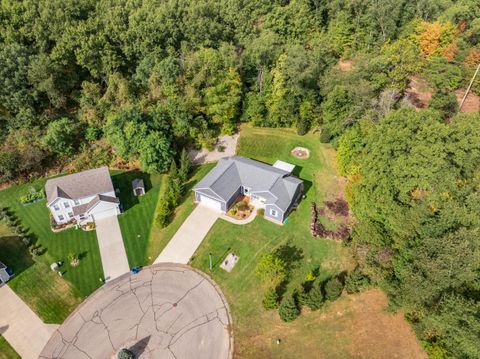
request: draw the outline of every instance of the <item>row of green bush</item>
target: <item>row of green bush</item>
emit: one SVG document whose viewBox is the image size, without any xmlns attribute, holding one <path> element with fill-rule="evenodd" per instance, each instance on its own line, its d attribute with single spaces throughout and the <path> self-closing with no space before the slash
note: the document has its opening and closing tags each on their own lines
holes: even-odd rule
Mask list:
<svg viewBox="0 0 480 359">
<path fill-rule="evenodd" d="M 286 286 L 286 280 L 288 277 L 288 266 L 286 262 L 274 253 L 270 253 L 262 256 L 256 267 L 256 274 L 262 281 L 267 288 L 264 294 L 262 301 L 263 307 L 267 310 L 271 310 L 278 309 L 279 315 L 282 320 L 286 322 L 292 321 L 300 315 L 302 307 L 306 306 L 313 311 L 317 310 L 327 301 L 333 301 L 340 297 L 344 289 L 349 293 L 355 293 L 367 287 L 370 283 L 369 278 L 361 272 L 359 268 L 349 273 L 342 273 L 323 281 L 318 280 L 318 270 L 310 273 L 305 279 L 300 288 L 296 289 L 289 295 L 282 297 L 282 292 Z"/>
<path fill-rule="evenodd" d="M 30 253 L 34 256 L 38 256 L 43 254 L 46 250 L 39 245 L 35 245 L 34 241 L 32 239 L 28 234 L 29 230 L 22 226 L 20 222 L 17 217 L 13 214 L 6 208 L 0 208 L 0 221 L 4 221 L 7 227 L 16 235 L 17 239 L 23 243 L 26 247 L 30 249 Z"/>
<path fill-rule="evenodd" d="M 172 160 L 170 171 L 162 183 L 161 192 L 156 211 L 156 223 L 162 228 L 168 225 L 170 221 L 175 208 L 179 203 L 179 201 L 184 192 L 184 186 L 187 181 L 191 166 L 191 164 L 185 149 L 183 149 L 180 158 L 180 162 L 178 168 L 175 160 Z"/>
</svg>

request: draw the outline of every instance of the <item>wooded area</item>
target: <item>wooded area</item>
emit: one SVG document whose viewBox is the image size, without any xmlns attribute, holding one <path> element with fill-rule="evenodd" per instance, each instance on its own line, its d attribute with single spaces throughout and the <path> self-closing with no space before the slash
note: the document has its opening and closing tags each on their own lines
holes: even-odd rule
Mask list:
<svg viewBox="0 0 480 359">
<path fill-rule="evenodd" d="M 386 288 L 394 305 L 403 308 L 432 358 L 480 358 L 480 194 L 480 114 L 459 114 L 455 90 L 466 88 L 480 60 L 480 3 L 476 0 L 347 0 L 343 1 L 311 0 L 156 0 L 4 0 L 0 6 L 0 184 L 45 174 L 46 169 L 71 163 L 107 164 L 113 156 L 139 161 L 144 171 L 155 173 L 167 171 L 186 145 L 211 147 L 220 133 L 233 133 L 240 121 L 263 127 L 295 127 L 300 135 L 319 129 L 319 141 L 332 143 L 338 150 L 339 169 L 349 178 L 348 198 L 358 222 L 351 240 L 362 270 L 374 283 Z M 425 81 L 432 96 L 427 105 L 418 103 L 407 93 L 413 75 Z M 472 95 L 480 95 L 479 79 L 472 86 Z"/>
</svg>

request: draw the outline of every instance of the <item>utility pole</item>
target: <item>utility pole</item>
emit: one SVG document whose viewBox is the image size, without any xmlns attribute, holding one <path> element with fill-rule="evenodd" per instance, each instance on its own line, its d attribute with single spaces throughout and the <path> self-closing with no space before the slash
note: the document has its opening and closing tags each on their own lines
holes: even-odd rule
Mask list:
<svg viewBox="0 0 480 359">
<path fill-rule="evenodd" d="M 470 91 L 474 81 L 480 69 L 480 63 L 479 63 L 473 76 L 471 80 L 464 96 L 459 107 L 459 111 L 457 112 L 460 112 L 465 101 Z"/>
</svg>

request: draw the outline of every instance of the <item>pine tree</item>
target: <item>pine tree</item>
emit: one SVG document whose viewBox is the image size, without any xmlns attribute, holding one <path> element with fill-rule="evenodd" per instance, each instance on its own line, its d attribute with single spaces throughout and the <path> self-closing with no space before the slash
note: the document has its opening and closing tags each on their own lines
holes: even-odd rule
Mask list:
<svg viewBox="0 0 480 359">
<path fill-rule="evenodd" d="M 322 305 L 324 301 L 324 297 L 320 286 L 318 285 L 314 285 L 311 289 L 304 297 L 304 304 L 308 306 L 312 311 L 318 310 Z"/>
<path fill-rule="evenodd" d="M 283 321 L 288 322 L 292 321 L 298 317 L 300 313 L 300 311 L 298 307 L 294 297 L 293 296 L 289 296 L 282 301 L 279 308 L 279 313 L 280 317 Z"/>
<path fill-rule="evenodd" d="M 275 288 L 271 287 L 265 292 L 262 302 L 263 306 L 266 310 L 270 310 L 278 308 L 278 295 Z"/>
<path fill-rule="evenodd" d="M 168 175 L 169 178 L 167 182 L 167 194 L 166 196 L 171 208 L 176 207 L 178 203 L 179 198 L 182 192 L 182 185 L 181 181 L 179 177 L 179 173 L 174 159 L 171 164 L 170 171 Z"/>
<path fill-rule="evenodd" d="M 325 283 L 325 299 L 332 301 L 336 300 L 341 294 L 343 290 L 344 284 L 336 277 L 332 278 Z"/>
<path fill-rule="evenodd" d="M 190 171 L 191 166 L 190 159 L 189 159 L 187 151 L 183 148 L 181 153 L 180 160 L 179 177 L 182 183 L 185 183 L 188 179 L 188 175 Z"/>
</svg>

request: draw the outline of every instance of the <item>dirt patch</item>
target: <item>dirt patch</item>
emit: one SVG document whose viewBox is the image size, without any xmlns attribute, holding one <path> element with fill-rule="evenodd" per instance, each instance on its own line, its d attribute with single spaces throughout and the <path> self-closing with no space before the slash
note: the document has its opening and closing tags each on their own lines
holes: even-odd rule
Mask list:
<svg viewBox="0 0 480 359">
<path fill-rule="evenodd" d="M 267 324 L 260 328 L 251 328 L 249 337 L 236 342 L 236 358 L 271 358 L 298 359 L 302 358 L 317 359 L 342 359 L 346 358 L 367 359 L 382 359 L 386 358 L 409 359 L 423 359 L 427 357 L 402 313 L 394 314 L 387 312 L 387 299 L 385 294 L 376 288 L 356 295 L 345 295 L 335 302 L 327 304 L 317 312 L 304 312 L 301 317 L 291 323 L 282 323 L 276 312 L 265 312 L 261 319 Z M 282 341 L 277 345 L 277 339 Z"/>
<path fill-rule="evenodd" d="M 291 152 L 291 153 L 294 157 L 302 159 L 306 159 L 310 157 L 310 153 L 309 149 L 302 147 L 295 147 Z"/>
<path fill-rule="evenodd" d="M 476 95 L 470 91 L 460 112 L 470 113 L 475 112 L 479 112 L 480 110 L 480 96 Z M 455 91 L 458 103 L 460 107 L 460 105 L 464 95 L 465 95 L 466 89 L 459 89 Z"/>
<path fill-rule="evenodd" d="M 340 70 L 346 72 L 351 71 L 353 68 L 353 61 L 351 60 L 345 59 L 343 60 L 339 60 L 336 67 Z"/>
<path fill-rule="evenodd" d="M 414 106 L 418 109 L 422 109 L 427 107 L 432 97 L 433 89 L 432 90 L 426 81 L 422 79 L 417 76 L 409 76 L 409 83 L 408 87 L 406 91 L 406 99 Z"/>
</svg>

